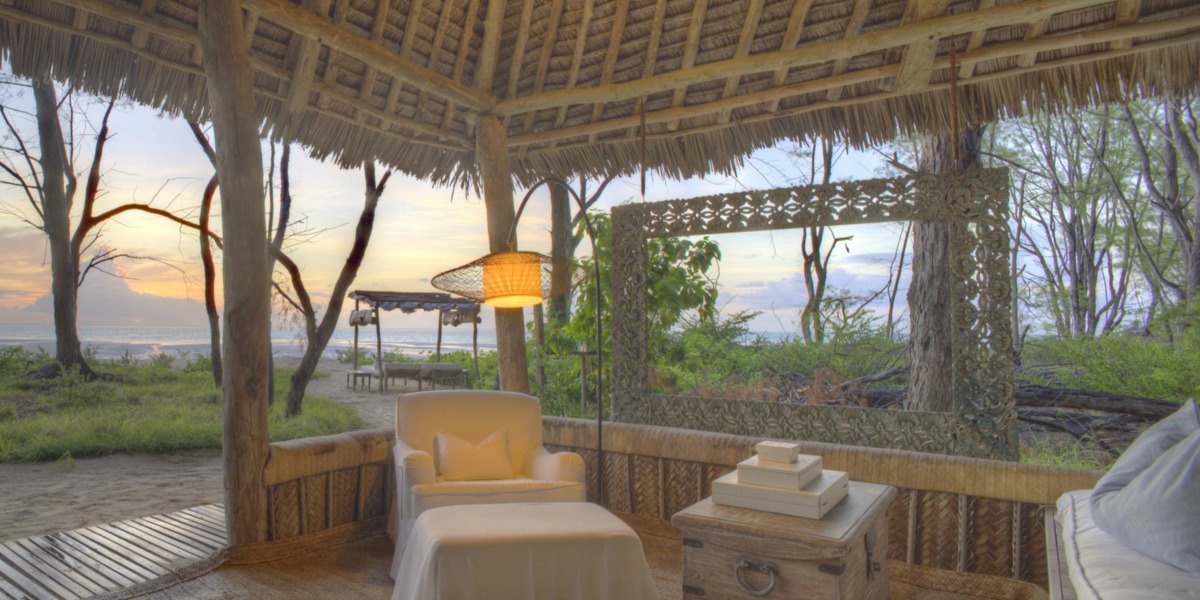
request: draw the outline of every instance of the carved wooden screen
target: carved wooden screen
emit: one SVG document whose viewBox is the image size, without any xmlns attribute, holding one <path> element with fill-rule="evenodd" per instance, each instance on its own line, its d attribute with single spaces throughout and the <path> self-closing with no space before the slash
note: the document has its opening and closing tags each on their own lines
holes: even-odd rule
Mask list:
<svg viewBox="0 0 1200 600">
<path fill-rule="evenodd" d="M 1016 459 L 1018 455 L 1014 393 L 1007 210 L 1008 174 L 1006 169 L 981 170 L 747 192 L 652 203 L 622 205 L 613 209 L 613 353 L 612 410 L 613 420 L 786 439 L 798 439 L 989 458 Z M 654 238 L 913 220 L 951 220 L 951 250 L 954 410 L 946 413 L 808 405 L 655 394 L 647 392 L 647 239 Z"/>
</svg>

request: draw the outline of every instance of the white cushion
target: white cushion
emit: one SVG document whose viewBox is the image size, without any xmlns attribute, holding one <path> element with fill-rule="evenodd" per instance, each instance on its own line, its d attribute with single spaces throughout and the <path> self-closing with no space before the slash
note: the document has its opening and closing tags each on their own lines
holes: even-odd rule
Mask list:
<svg viewBox="0 0 1200 600">
<path fill-rule="evenodd" d="M 1066 493 L 1057 502 L 1057 518 L 1062 526 L 1063 549 L 1067 563 L 1070 580 L 1080 600 L 1140 600 L 1159 599 L 1200 600 L 1200 579 L 1180 569 L 1154 559 L 1125 545 L 1096 526 L 1092 518 L 1089 500 L 1090 489 Z"/>
<path fill-rule="evenodd" d="M 438 475 L 443 481 L 467 481 L 512 479 L 515 475 L 514 470 L 509 457 L 507 431 L 503 428 L 495 431 L 477 443 L 470 442 L 451 433 L 441 432 L 434 437 L 434 460 Z"/>
<path fill-rule="evenodd" d="M 1190 572 L 1200 578 L 1200 488 L 1200 419 L 1195 400 L 1191 400 L 1174 413 L 1141 434 L 1097 484 L 1091 495 L 1091 514 L 1097 526 L 1123 543 L 1157 559 Z"/>
<path fill-rule="evenodd" d="M 576 482 L 550 481 L 527 479 L 509 479 L 511 480 L 439 482 L 414 486 L 411 490 L 414 517 L 431 508 L 468 504 L 498 504 L 518 502 L 580 502 L 585 500 L 585 491 L 583 484 Z"/>
</svg>

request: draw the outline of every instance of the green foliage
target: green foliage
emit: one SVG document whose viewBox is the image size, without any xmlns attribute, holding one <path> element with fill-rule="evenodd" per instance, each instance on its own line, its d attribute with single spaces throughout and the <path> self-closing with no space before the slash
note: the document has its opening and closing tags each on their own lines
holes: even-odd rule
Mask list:
<svg viewBox="0 0 1200 600">
<path fill-rule="evenodd" d="M 1051 466 L 1055 467 L 1090 470 L 1106 470 L 1112 460 L 1109 454 L 1098 447 L 1094 440 L 1080 440 L 1065 436 L 1037 436 L 1023 442 L 1020 450 L 1022 463 Z"/>
<path fill-rule="evenodd" d="M 221 447 L 221 392 L 213 387 L 209 372 L 192 364 L 181 369 L 171 369 L 175 358 L 159 355 L 142 364 L 125 364 L 121 360 L 96 364 L 108 377 L 90 382 L 74 371 L 53 379 L 35 380 L 22 375 L 0 379 L 0 456 L 0 461 L 27 461 L 109 454 L 116 452 L 168 452 L 184 449 Z M 272 441 L 344 432 L 364 425 L 353 408 L 321 398 L 306 398 L 304 414 L 287 420 L 283 417 L 284 399 L 292 369 L 276 369 L 277 396 L 269 414 L 269 427 Z M 0 365 L 36 363 L 30 356 L 17 356 L 7 349 L 0 353 Z"/>
<path fill-rule="evenodd" d="M 1023 351 L 1023 370 L 1044 374 L 1037 383 L 1060 383 L 1070 388 L 1167 400 L 1180 402 L 1192 397 L 1200 397 L 1200 378 L 1196 378 L 1196 365 L 1200 364 L 1200 334 L 1188 335 L 1171 343 L 1152 338 L 1110 335 L 1092 339 L 1066 340 L 1040 340 L 1028 342 Z"/>
</svg>

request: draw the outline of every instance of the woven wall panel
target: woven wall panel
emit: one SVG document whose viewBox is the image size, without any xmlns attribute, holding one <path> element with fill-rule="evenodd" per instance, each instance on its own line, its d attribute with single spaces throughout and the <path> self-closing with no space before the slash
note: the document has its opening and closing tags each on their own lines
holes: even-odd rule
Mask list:
<svg viewBox="0 0 1200 600">
<path fill-rule="evenodd" d="M 909 527 L 909 521 L 911 501 L 911 495 L 910 490 L 898 488 L 896 495 L 889 507 L 887 516 L 889 545 L 888 556 L 889 560 L 908 561 Z"/>
<path fill-rule="evenodd" d="M 664 475 L 664 519 L 668 519 L 676 513 L 700 500 L 705 496 L 700 493 L 702 469 L 700 463 L 672 460 L 665 460 L 663 465 Z"/>
<path fill-rule="evenodd" d="M 270 487 L 269 493 L 270 503 L 270 533 L 273 540 L 284 539 L 297 536 L 301 534 L 300 515 L 300 487 L 298 481 L 290 481 Z"/>
<path fill-rule="evenodd" d="M 1029 581 L 1045 588 L 1048 584 L 1048 566 L 1046 560 L 1047 553 L 1044 522 L 1041 516 L 1041 506 L 1023 503 L 1019 505 L 1021 528 L 1021 560 L 1018 579 Z"/>
<path fill-rule="evenodd" d="M 939 492 L 922 491 L 918 497 L 918 501 L 914 562 L 921 565 L 950 570 L 958 570 L 959 514 L 959 495 Z"/>
<path fill-rule="evenodd" d="M 1018 546 L 1018 541 L 1014 539 L 1014 503 L 982 498 L 971 498 L 968 502 L 968 518 L 966 571 L 1006 577 L 1013 576 L 1014 553 Z"/>
<path fill-rule="evenodd" d="M 612 412 L 614 420 L 749 435 L 881 447 L 989 458 L 1015 459 L 1017 455 L 1014 368 L 1012 359 L 1011 304 L 1007 218 L 1008 172 L 1004 168 L 979 170 L 735 193 L 682 200 L 621 205 L 613 209 L 613 338 Z M 647 238 L 834 225 L 932 219 L 953 221 L 951 240 L 954 411 L 950 414 L 863 410 L 713 399 L 655 397 L 647 388 Z"/>
<path fill-rule="evenodd" d="M 332 482 L 330 500 L 331 508 L 330 512 L 331 518 L 330 526 L 334 527 L 355 521 L 357 517 L 358 507 L 358 485 L 359 471 L 356 467 L 331 472 Z"/>
<path fill-rule="evenodd" d="M 630 466 L 631 456 L 626 454 L 611 453 L 606 451 L 604 455 L 605 479 L 605 495 L 608 509 L 628 513 L 633 513 L 632 499 L 633 491 L 631 487 Z"/>
<path fill-rule="evenodd" d="M 304 494 L 303 520 L 304 524 L 304 533 L 315 533 L 328 528 L 328 501 L 327 497 L 329 477 L 327 472 L 317 475 L 309 476 L 302 479 Z"/>
<path fill-rule="evenodd" d="M 388 475 L 386 465 L 378 463 L 360 466 L 360 490 L 361 506 L 358 519 L 363 520 L 386 515 L 387 507 L 387 491 Z"/>
<path fill-rule="evenodd" d="M 701 482 L 701 498 L 706 497 L 711 495 L 711 484 L 716 479 L 735 470 L 737 466 L 723 465 L 705 465 Z"/>
<path fill-rule="evenodd" d="M 596 468 L 597 460 L 597 453 L 595 449 L 577 448 L 570 448 L 560 447 L 559 451 L 565 450 L 576 452 L 582 457 L 585 467 L 585 474 L 587 490 L 586 496 L 588 502 L 599 503 L 599 493 L 598 472 Z"/>
<path fill-rule="evenodd" d="M 629 462 L 630 469 L 631 513 L 657 518 L 664 518 L 662 514 L 662 481 L 660 475 L 660 460 L 654 457 L 632 456 Z"/>
</svg>

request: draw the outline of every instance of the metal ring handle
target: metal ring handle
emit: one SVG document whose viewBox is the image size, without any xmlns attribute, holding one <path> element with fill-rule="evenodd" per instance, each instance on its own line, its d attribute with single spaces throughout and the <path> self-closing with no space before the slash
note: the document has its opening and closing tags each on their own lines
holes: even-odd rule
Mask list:
<svg viewBox="0 0 1200 600">
<path fill-rule="evenodd" d="M 734 567 L 734 574 L 735 580 L 739 588 L 744 592 L 752 596 L 758 597 L 762 597 L 766 596 L 772 592 L 776 586 L 777 582 L 778 569 L 775 565 L 763 562 L 759 562 L 744 558 L 739 558 Z M 756 590 L 751 588 L 744 583 L 741 577 L 741 571 L 744 569 L 750 569 L 770 576 L 770 581 L 766 587 Z"/>
</svg>

